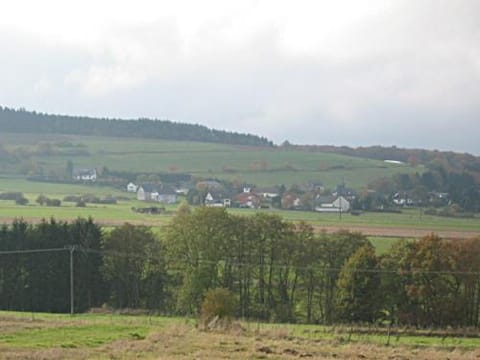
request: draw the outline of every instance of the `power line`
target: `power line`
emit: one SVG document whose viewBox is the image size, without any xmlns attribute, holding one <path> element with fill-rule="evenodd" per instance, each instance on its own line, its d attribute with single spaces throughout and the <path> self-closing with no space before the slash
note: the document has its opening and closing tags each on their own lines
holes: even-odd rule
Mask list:
<svg viewBox="0 0 480 360">
<path fill-rule="evenodd" d="M 52 252 L 69 251 L 70 247 L 65 247 L 67 248 L 60 248 L 40 249 L 36 249 L 16 250 L 12 250 L 0 251 L 0 255 L 18 254 L 22 254 L 39 253 Z"/>
<path fill-rule="evenodd" d="M 7 251 L 0 251 L 0 255 L 21 254 L 26 254 L 67 251 L 71 252 L 73 247 L 76 252 L 92 253 L 107 256 L 113 256 L 150 260 L 156 258 L 145 254 L 135 253 L 131 253 L 109 250 L 100 250 L 71 245 L 64 248 L 38 249 L 15 250 Z M 297 265 L 273 263 L 268 265 L 259 263 L 249 262 L 239 262 L 232 259 L 218 259 L 220 260 L 197 259 L 196 264 L 219 265 L 229 261 L 231 265 L 242 267 L 257 267 L 264 266 L 278 269 L 307 270 L 318 271 L 323 273 L 332 272 L 330 273 L 341 272 L 344 268 L 313 266 L 301 266 Z M 480 276 L 480 271 L 440 270 L 403 269 L 389 269 L 367 268 L 353 268 L 350 272 L 359 273 L 372 273 L 406 275 L 418 275 L 422 274 L 435 275 L 476 275 Z M 189 265 L 192 263 L 178 258 L 175 263 Z M 179 270 L 183 270 L 181 267 Z"/>
</svg>

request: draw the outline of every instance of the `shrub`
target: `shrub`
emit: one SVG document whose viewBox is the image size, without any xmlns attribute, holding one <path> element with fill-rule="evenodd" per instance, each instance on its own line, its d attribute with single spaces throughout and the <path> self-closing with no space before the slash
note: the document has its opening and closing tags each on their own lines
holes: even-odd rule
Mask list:
<svg viewBox="0 0 480 360">
<path fill-rule="evenodd" d="M 96 196 L 92 194 L 85 194 L 81 196 L 81 198 L 84 202 L 89 203 L 101 203 L 98 201 L 100 201 L 99 197 Z"/>
<path fill-rule="evenodd" d="M 230 290 L 223 288 L 218 288 L 207 291 L 205 297 L 201 307 L 201 318 L 204 322 L 208 322 L 216 317 L 220 319 L 226 319 L 228 320 L 234 317 L 236 308 L 236 300 L 234 294 Z"/>
<path fill-rule="evenodd" d="M 48 206 L 56 207 L 60 207 L 61 205 L 61 201 L 58 199 L 47 199 L 46 204 Z"/>
<path fill-rule="evenodd" d="M 72 195 L 68 195 L 63 198 L 64 203 L 65 202 L 73 202 L 78 203 L 76 202 L 82 201 L 82 200 L 81 196 Z"/>
<path fill-rule="evenodd" d="M 15 203 L 18 205 L 24 205 L 28 204 L 29 200 L 26 198 L 22 196 L 23 197 L 15 199 Z"/>
<path fill-rule="evenodd" d="M 80 200 L 76 202 L 76 207 L 85 207 L 86 205 L 86 203 L 84 201 Z"/>
<path fill-rule="evenodd" d="M 101 204 L 117 204 L 117 202 L 116 198 L 112 197 L 106 197 L 103 199 L 98 199 L 98 203 Z"/>
<path fill-rule="evenodd" d="M 49 199 L 44 195 L 42 194 L 37 197 L 36 202 L 42 206 L 47 203 Z"/>
</svg>

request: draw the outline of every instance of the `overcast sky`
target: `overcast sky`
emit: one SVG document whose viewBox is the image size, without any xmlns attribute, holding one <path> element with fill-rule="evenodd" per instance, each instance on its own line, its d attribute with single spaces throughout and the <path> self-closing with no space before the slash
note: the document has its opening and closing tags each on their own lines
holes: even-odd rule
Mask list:
<svg viewBox="0 0 480 360">
<path fill-rule="evenodd" d="M 465 151 L 480 155 L 480 1 L 442 0 L 263 1 L 177 1 L 88 1 L 37 1 L 7 0 L 2 2 L 0 17 L 0 105 L 52 113 L 127 118 L 145 117 L 204 124 L 210 127 L 259 134 L 279 143 L 286 139 L 293 143 L 310 144 L 330 144 L 354 146 L 379 144 Z"/>
</svg>

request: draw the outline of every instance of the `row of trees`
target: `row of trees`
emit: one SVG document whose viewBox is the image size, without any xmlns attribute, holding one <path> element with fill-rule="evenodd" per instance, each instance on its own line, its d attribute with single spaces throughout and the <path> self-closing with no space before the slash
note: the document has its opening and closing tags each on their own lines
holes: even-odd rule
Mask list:
<svg viewBox="0 0 480 360">
<path fill-rule="evenodd" d="M 458 173 L 446 171 L 442 168 L 432 170 L 426 171 L 421 174 L 417 173 L 413 174 L 402 173 L 396 174 L 390 178 L 380 178 L 373 181 L 368 185 L 368 190 L 375 190 L 375 192 L 368 191 L 360 192 L 353 204 L 354 208 L 365 210 L 372 210 L 391 207 L 395 192 L 402 198 L 412 200 L 415 205 L 426 207 L 445 207 L 453 204 L 463 211 L 475 213 L 480 211 L 480 185 L 476 180 L 474 176 L 466 172 Z"/>
<path fill-rule="evenodd" d="M 144 119 L 132 120 L 107 119 L 54 115 L 0 107 L 0 130 L 4 132 L 73 134 L 82 135 L 156 138 L 157 139 L 180 140 L 263 146 L 273 146 L 272 142 L 265 138 L 254 135 L 210 129 L 204 126 L 196 124 L 177 123 L 172 121 Z"/>
<path fill-rule="evenodd" d="M 147 227 L 126 224 L 110 231 L 104 231 L 90 219 L 79 219 L 71 223 L 52 220 L 33 225 L 18 220 L 0 229 L 0 309 L 69 312 L 69 253 L 74 245 L 75 311 L 83 311 L 106 304 L 115 308 L 141 308 L 169 314 L 197 315 L 206 293 L 212 289 L 225 288 L 235 295 L 236 316 L 270 321 L 319 323 L 388 321 L 392 323 L 422 326 L 478 326 L 480 317 L 480 260 L 477 255 L 480 250 L 480 238 L 458 241 L 443 240 L 433 234 L 417 241 L 399 241 L 385 255 L 377 256 L 371 243 L 362 234 L 343 231 L 332 234 L 315 234 L 311 226 L 305 223 L 294 224 L 274 215 L 264 213 L 248 217 L 233 215 L 220 208 L 199 208 L 192 210 L 187 206 L 182 206 L 158 240 Z M 23 249 L 56 249 L 44 252 L 24 253 Z"/>
<path fill-rule="evenodd" d="M 390 321 L 394 323 L 422 326 L 478 326 L 480 305 L 480 260 L 474 256 L 480 249 L 480 238 L 462 241 L 448 241 L 432 235 L 417 241 L 400 241 L 388 252 L 380 257 L 376 256 L 373 246 L 362 234 L 343 231 L 332 234 L 315 235 L 311 226 L 305 223 L 293 224 L 274 215 L 260 214 L 250 217 L 230 215 L 222 209 L 202 208 L 192 211 L 182 208 L 168 227 L 165 244 L 177 272 L 173 294 L 176 301 L 176 311 L 183 313 L 195 313 L 199 308 L 203 295 L 209 288 L 224 287 L 235 293 L 238 299 L 238 315 L 269 320 L 317 323 Z"/>
<path fill-rule="evenodd" d="M 0 228 L 0 308 L 11 310 L 55 312 L 70 312 L 70 252 L 73 246 L 75 311 L 79 312 L 107 304 L 119 308 L 126 307 L 160 309 L 165 298 L 162 292 L 165 274 L 161 244 L 147 227 L 126 224 L 109 232 L 105 232 L 90 218 L 68 223 L 52 219 L 36 225 L 28 224 L 21 220 L 14 221 L 10 226 L 4 225 Z M 34 252 L 26 251 L 31 249 L 39 250 Z"/>
</svg>

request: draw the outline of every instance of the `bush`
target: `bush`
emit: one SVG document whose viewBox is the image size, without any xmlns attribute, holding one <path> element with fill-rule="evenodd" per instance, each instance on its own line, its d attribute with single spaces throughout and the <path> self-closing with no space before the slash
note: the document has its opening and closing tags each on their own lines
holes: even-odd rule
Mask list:
<svg viewBox="0 0 480 360">
<path fill-rule="evenodd" d="M 86 203 L 83 201 L 81 200 L 76 202 L 76 207 L 86 207 Z"/>
<path fill-rule="evenodd" d="M 29 201 L 27 198 L 23 197 L 15 199 L 15 203 L 18 205 L 27 205 Z"/>
<path fill-rule="evenodd" d="M 57 199 L 51 199 L 44 195 L 39 195 L 36 200 L 36 202 L 42 206 L 46 206 L 57 207 L 61 206 L 61 200 Z"/>
<path fill-rule="evenodd" d="M 96 196 L 92 194 L 85 194 L 81 196 L 81 198 L 84 202 L 89 203 L 99 203 L 100 200 L 99 197 Z"/>
<path fill-rule="evenodd" d="M 106 197 L 103 199 L 98 199 L 97 203 L 100 204 L 117 204 L 117 202 L 116 198 L 112 197 Z"/>
<path fill-rule="evenodd" d="M 46 201 L 50 200 L 44 195 L 42 194 L 37 197 L 36 202 L 42 206 L 48 202 Z"/>
<path fill-rule="evenodd" d="M 46 204 L 48 206 L 56 207 L 60 207 L 61 205 L 61 201 L 58 199 L 47 199 Z"/>
<path fill-rule="evenodd" d="M 230 290 L 223 288 L 218 288 L 207 291 L 201 309 L 201 318 L 205 323 L 210 321 L 216 317 L 220 319 L 226 319 L 228 320 L 234 317 L 236 308 L 236 300 L 234 294 Z"/>
<path fill-rule="evenodd" d="M 64 202 L 73 202 L 77 203 L 81 201 L 83 201 L 82 200 L 81 196 L 71 195 L 67 195 L 69 196 L 65 196 L 63 199 Z"/>
<path fill-rule="evenodd" d="M 102 199 L 92 194 L 86 194 L 79 196 L 73 195 L 65 196 L 62 201 L 69 202 L 82 203 L 103 204 L 114 204 L 118 203 L 116 198 L 109 195 Z"/>
</svg>

